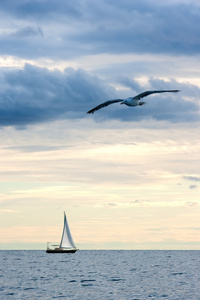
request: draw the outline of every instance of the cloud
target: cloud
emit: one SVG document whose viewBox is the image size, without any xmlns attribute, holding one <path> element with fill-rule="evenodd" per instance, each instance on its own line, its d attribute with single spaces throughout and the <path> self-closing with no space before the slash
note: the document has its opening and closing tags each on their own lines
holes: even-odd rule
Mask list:
<svg viewBox="0 0 200 300">
<path fill-rule="evenodd" d="M 112 207 L 114 207 L 119 206 L 115 203 L 107 203 L 107 206 Z"/>
<path fill-rule="evenodd" d="M 173 123 L 183 122 L 194 122 L 199 121 L 199 104 L 192 99 L 189 101 L 185 100 L 192 96 L 192 88 L 190 84 L 180 84 L 174 81 L 166 81 L 158 79 L 154 79 L 147 82 L 150 90 L 178 88 L 182 91 L 178 94 L 170 94 L 168 93 L 160 95 L 152 95 L 142 99 L 146 102 L 145 106 L 132 108 L 124 106 L 122 108 L 120 105 L 114 104 L 113 105 L 96 112 L 93 116 L 97 120 L 100 118 L 108 119 L 112 118 L 117 119 L 123 121 L 132 121 L 149 120 L 153 119 L 159 121 L 169 121 Z M 133 80 L 133 89 L 129 88 L 129 94 L 126 93 L 127 97 L 130 96 L 134 96 L 143 91 L 144 91 L 144 87 L 140 86 L 141 85 L 136 86 Z M 196 89 L 199 90 L 197 87 L 193 87 L 194 94 L 196 93 Z M 128 84 L 130 88 L 130 79 Z M 191 91 L 188 94 L 188 88 Z M 125 81 L 123 79 L 123 84 Z M 124 98 L 120 96 L 119 98 Z"/>
<path fill-rule="evenodd" d="M 0 126 L 23 126 L 31 124 L 57 120 L 77 118 L 92 118 L 98 121 L 109 119 L 116 119 L 122 121 L 137 121 L 145 119 L 165 120 L 171 122 L 190 122 L 199 121 L 199 107 L 195 102 L 183 100 L 184 92 L 174 95 L 170 94 L 159 96 L 149 96 L 147 102 L 148 104 L 141 107 L 131 108 L 114 104 L 97 112 L 93 115 L 86 115 L 87 111 L 98 104 L 109 99 L 119 98 L 119 92 L 108 83 L 84 70 L 80 69 L 76 70 L 68 68 L 63 72 L 57 70 L 53 71 L 26 64 L 23 70 L 2 70 L 0 80 L 1 85 L 0 98 Z M 180 87 L 180 84 L 173 83 L 159 80 L 149 81 L 152 89 L 167 89 Z M 128 83 L 130 90 L 130 96 L 143 91 L 143 88 L 133 80 L 132 85 L 130 79 Z M 186 93 L 188 85 L 184 85 Z"/>
<path fill-rule="evenodd" d="M 190 189 L 194 189 L 197 188 L 197 185 L 190 185 L 189 187 Z"/>
<path fill-rule="evenodd" d="M 134 204 L 139 204 L 145 202 L 141 200 L 136 199 L 138 200 L 135 200 L 131 201 L 131 205 Z"/>
<path fill-rule="evenodd" d="M 192 181 L 197 183 L 200 182 L 200 177 L 194 176 L 184 176 L 183 178 L 187 180 Z M 196 189 L 198 187 L 197 184 L 192 184 L 188 187 L 191 189 Z"/>
<path fill-rule="evenodd" d="M 12 14 L 12 16 L 15 16 L 20 19 L 25 18 L 30 19 L 30 14 L 33 19 L 47 18 L 51 15 L 66 15 L 67 17 L 72 16 L 72 17 L 77 16 L 81 17 L 81 9 L 83 9 L 83 6 L 81 4 L 82 0 L 77 0 L 73 2 L 69 1 L 61 0 L 58 2 L 53 1 L 55 0 L 45 0 L 41 1 L 33 0 L 20 0 L 16 2 L 14 2 L 11 0 L 2 0 L 1 3 L 1 9 L 8 13 Z"/>
<path fill-rule="evenodd" d="M 108 94 L 108 91 L 113 89 L 108 87 L 99 79 L 82 70 L 76 70 L 69 68 L 64 71 L 66 72 L 55 71 L 51 72 L 46 69 L 35 67 L 27 64 L 23 70 L 9 70 L 4 72 L 0 79 L 2 88 L 0 94 L 0 125 L 5 126 L 16 125 L 16 126 L 42 122 L 67 118 L 84 118 L 90 102 L 93 99 L 107 98 Z"/>
<path fill-rule="evenodd" d="M 196 182 L 200 182 L 200 177 L 194 176 L 184 176 L 183 178 L 187 180 Z"/>
<path fill-rule="evenodd" d="M 0 35 L 1 49 L 1 53 L 9 55 L 25 56 L 31 58 L 39 56 L 53 58 L 57 57 L 67 59 L 83 55 L 103 53 L 114 53 L 118 54 L 125 53 L 153 53 L 157 54 L 162 53 L 184 55 L 193 55 L 199 53 L 200 41 L 199 42 L 200 28 L 195 25 L 200 23 L 199 7 L 199 3 L 187 4 L 171 3 L 165 4 L 152 1 L 118 1 L 112 2 L 105 0 L 94 4 L 93 1 L 89 0 L 83 2 L 79 0 L 73 1 L 68 1 L 60 0 L 58 3 L 53 0 L 35 1 L 17 1 L 14 3 L 10 0 L 6 1 L 2 0 L 0 6 L 2 12 L 2 24 L 7 23 L 6 31 L 13 30 L 13 24 L 20 28 L 23 21 L 24 29 L 19 29 L 18 35 L 38 34 L 37 30 L 32 31 L 36 24 L 39 24 L 40 32 L 44 32 L 44 39 L 39 41 L 35 39 L 21 43 L 16 39 L 12 39 L 9 33 Z M 14 23 L 7 22 L 5 18 L 9 19 L 11 16 Z"/>
<path fill-rule="evenodd" d="M 22 38 L 27 37 L 38 36 L 42 37 L 43 36 L 43 32 L 41 28 L 39 27 L 35 27 L 27 26 L 25 27 L 24 27 L 20 29 L 13 33 L 13 36 L 17 38 Z"/>
<path fill-rule="evenodd" d="M 185 203 L 186 206 L 191 207 L 195 207 L 199 205 L 197 202 L 193 202 L 192 201 Z M 194 228 L 193 230 L 195 230 Z M 192 228 L 191 227 L 191 229 L 192 229 Z M 199 231 L 199 228 L 198 229 Z"/>
</svg>

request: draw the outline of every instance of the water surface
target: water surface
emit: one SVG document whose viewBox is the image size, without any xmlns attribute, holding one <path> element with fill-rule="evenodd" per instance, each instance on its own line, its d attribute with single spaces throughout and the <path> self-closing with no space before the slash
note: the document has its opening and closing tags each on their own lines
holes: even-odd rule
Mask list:
<svg viewBox="0 0 200 300">
<path fill-rule="evenodd" d="M 105 250 L 78 251 L 74 254 L 48 254 L 44 251 L 11 251 L 1 250 L 0 255 L 0 300 L 31 299 L 40 299 L 44 300 L 49 299 L 92 300 L 120 300 L 124 299 L 131 300 L 163 299 L 178 300 L 200 300 L 200 251 L 147 251 Z"/>
</svg>

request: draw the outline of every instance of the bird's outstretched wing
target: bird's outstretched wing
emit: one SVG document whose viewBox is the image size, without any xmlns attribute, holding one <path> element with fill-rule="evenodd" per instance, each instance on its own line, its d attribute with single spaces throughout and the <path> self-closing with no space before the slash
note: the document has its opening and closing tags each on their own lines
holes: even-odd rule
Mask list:
<svg viewBox="0 0 200 300">
<path fill-rule="evenodd" d="M 90 114 L 92 113 L 92 115 L 95 111 L 107 106 L 112 104 L 114 103 L 121 102 L 124 100 L 122 99 L 113 99 L 115 100 L 110 100 L 103 103 L 88 111 L 87 113 Z"/>
<path fill-rule="evenodd" d="M 172 92 L 176 93 L 180 91 L 178 90 L 154 90 L 152 91 L 147 91 L 137 95 L 138 96 L 132 97 L 134 98 L 132 99 L 139 100 L 142 98 L 152 94 L 159 93 Z"/>
</svg>

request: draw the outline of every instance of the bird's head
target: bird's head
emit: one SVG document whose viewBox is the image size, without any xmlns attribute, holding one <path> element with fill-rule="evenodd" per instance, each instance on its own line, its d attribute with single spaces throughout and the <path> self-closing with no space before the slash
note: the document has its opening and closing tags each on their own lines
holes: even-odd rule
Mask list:
<svg viewBox="0 0 200 300">
<path fill-rule="evenodd" d="M 143 105 L 147 103 L 142 101 L 141 101 L 140 100 L 139 105 Z"/>
<path fill-rule="evenodd" d="M 119 104 L 123 105 L 121 104 L 127 104 L 127 100 L 126 99 L 124 100 Z"/>
</svg>

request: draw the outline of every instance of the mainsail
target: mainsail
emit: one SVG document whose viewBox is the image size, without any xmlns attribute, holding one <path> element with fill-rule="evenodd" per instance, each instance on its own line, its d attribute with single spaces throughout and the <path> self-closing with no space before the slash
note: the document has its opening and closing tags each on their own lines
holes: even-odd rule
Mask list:
<svg viewBox="0 0 200 300">
<path fill-rule="evenodd" d="M 63 232 L 60 244 L 60 248 L 76 248 L 72 238 L 71 234 L 67 220 L 65 212 L 64 213 L 64 223 Z"/>
</svg>

